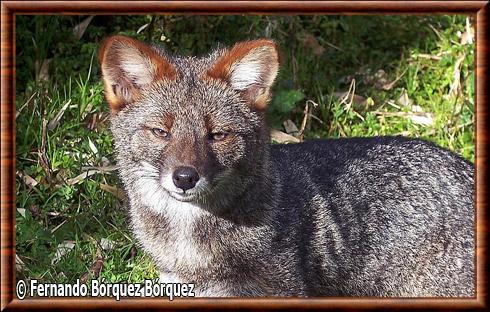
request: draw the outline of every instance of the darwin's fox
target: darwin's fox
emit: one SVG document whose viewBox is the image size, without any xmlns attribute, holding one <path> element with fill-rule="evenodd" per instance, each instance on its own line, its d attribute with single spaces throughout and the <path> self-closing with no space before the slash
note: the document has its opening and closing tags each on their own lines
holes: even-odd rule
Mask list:
<svg viewBox="0 0 490 312">
<path fill-rule="evenodd" d="M 400 137 L 384 137 L 319 140 L 287 145 L 270 145 L 269 131 L 265 123 L 265 112 L 279 65 L 275 42 L 263 39 L 238 43 L 230 48 L 219 48 L 205 57 L 180 57 L 170 55 L 160 48 L 123 36 L 113 36 L 104 41 L 99 54 L 106 97 L 111 111 L 111 124 L 120 177 L 128 195 L 133 232 L 145 251 L 151 255 L 161 273 L 161 282 L 194 282 L 197 295 L 214 297 L 221 296 L 419 296 L 475 297 L 474 170 L 472 165 L 458 156 L 425 141 Z"/>
</svg>

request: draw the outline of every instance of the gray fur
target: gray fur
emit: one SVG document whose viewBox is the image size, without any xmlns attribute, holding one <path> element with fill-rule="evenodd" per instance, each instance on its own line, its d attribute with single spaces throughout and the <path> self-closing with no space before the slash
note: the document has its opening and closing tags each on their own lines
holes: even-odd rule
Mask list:
<svg viewBox="0 0 490 312">
<path fill-rule="evenodd" d="M 199 79 L 223 52 L 219 50 L 204 58 L 177 58 L 160 53 L 177 69 L 177 79 L 155 83 L 141 91 L 142 98 L 113 115 L 111 123 L 120 175 L 129 199 L 133 231 L 144 250 L 150 254 L 161 271 L 163 280 L 195 283 L 200 296 L 345 296 L 470 297 L 475 295 L 474 188 L 473 166 L 458 156 L 425 141 L 400 137 L 383 137 L 321 140 L 289 145 L 270 145 L 263 111 L 256 110 L 243 100 L 239 93 L 223 82 Z M 178 201 L 161 186 L 161 177 L 180 165 L 193 165 L 208 184 L 189 202 Z M 213 123 L 230 131 L 234 137 L 219 146 L 207 140 L 206 118 L 213 118 Z M 173 119 L 170 140 L 164 142 L 152 136 L 145 128 L 150 123 L 157 123 L 170 115 Z"/>
</svg>

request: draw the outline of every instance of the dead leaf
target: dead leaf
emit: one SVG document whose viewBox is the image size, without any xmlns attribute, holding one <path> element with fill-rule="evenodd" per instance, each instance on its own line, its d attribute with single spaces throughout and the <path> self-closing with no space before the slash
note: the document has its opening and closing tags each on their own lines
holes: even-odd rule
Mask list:
<svg viewBox="0 0 490 312">
<path fill-rule="evenodd" d="M 318 103 L 315 102 L 311 100 L 307 100 L 305 103 L 305 107 L 303 111 L 303 117 L 299 131 L 298 135 L 297 136 L 300 140 L 302 143 L 304 140 L 304 135 L 306 127 L 308 121 L 312 119 L 312 118 L 323 124 L 323 121 L 311 113 L 313 109 L 319 107 Z"/>
<path fill-rule="evenodd" d="M 118 169 L 118 167 L 117 165 L 113 165 L 107 164 L 109 165 L 102 166 L 96 167 L 98 166 L 90 166 L 82 167 L 81 169 L 84 171 L 92 170 L 96 170 L 100 172 L 110 172 L 114 171 Z"/>
<path fill-rule="evenodd" d="M 74 248 L 75 244 L 75 242 L 73 241 L 65 241 L 62 243 L 58 244 L 56 252 L 51 262 L 52 265 L 56 263 L 66 254 Z"/>
<path fill-rule="evenodd" d="M 38 218 L 40 216 L 41 212 L 40 207 L 39 209 L 39 205 L 31 205 L 33 206 L 29 206 L 28 208 L 31 214 L 34 218 Z"/>
<path fill-rule="evenodd" d="M 414 54 L 410 57 L 411 59 L 416 58 L 420 58 L 432 60 L 436 61 L 440 61 L 442 58 L 441 56 L 428 54 L 417 53 L 419 54 Z"/>
<path fill-rule="evenodd" d="M 450 89 L 447 95 L 446 94 L 446 98 L 457 95 L 460 91 L 461 69 L 463 61 L 466 56 L 464 52 L 461 56 L 459 56 L 455 63 L 454 67 L 453 76 L 453 81 L 450 87 Z"/>
<path fill-rule="evenodd" d="M 284 120 L 283 125 L 285 130 L 287 134 L 297 133 L 299 131 L 297 127 L 294 123 L 294 122 L 289 119 L 285 121 Z"/>
<path fill-rule="evenodd" d="M 90 150 L 95 154 L 93 155 L 98 155 L 98 150 L 97 148 L 90 138 L 88 138 L 88 142 Z"/>
<path fill-rule="evenodd" d="M 74 185 L 82 181 L 88 177 L 100 172 L 99 170 L 89 170 L 80 174 L 74 178 L 70 179 L 69 178 L 66 182 L 67 185 Z"/>
<path fill-rule="evenodd" d="M 301 141 L 299 139 L 295 137 L 278 130 L 274 129 L 272 129 L 270 135 L 271 135 L 271 139 L 278 143 L 297 143 Z"/>
<path fill-rule="evenodd" d="M 423 108 L 417 105 L 412 105 L 411 110 L 412 112 L 417 113 L 422 113 L 425 111 L 422 109 Z"/>
<path fill-rule="evenodd" d="M 17 210 L 22 217 L 25 218 L 26 216 L 26 209 L 24 208 L 17 208 Z"/>
<path fill-rule="evenodd" d="M 106 112 L 96 112 L 98 113 L 88 114 L 84 119 L 84 123 L 87 129 L 92 130 L 100 129 L 103 127 L 105 127 L 109 119 L 110 114 Z"/>
<path fill-rule="evenodd" d="M 99 185 L 101 189 L 105 191 L 110 193 L 121 200 L 125 200 L 126 199 L 126 195 L 125 192 L 118 188 L 114 186 L 111 186 L 106 184 L 100 183 Z"/>
<path fill-rule="evenodd" d="M 433 124 L 434 120 L 433 114 L 429 113 L 425 113 L 403 112 L 381 112 L 377 111 L 379 112 L 373 112 L 374 114 L 389 117 L 398 117 L 409 118 L 413 123 L 418 124 L 425 126 L 429 126 Z"/>
<path fill-rule="evenodd" d="M 73 32 L 74 36 L 79 40 L 80 40 L 84 33 L 86 29 L 94 17 L 95 16 L 91 15 L 83 20 L 83 21 L 74 27 Z"/>
<path fill-rule="evenodd" d="M 20 114 L 25 107 L 30 104 L 33 99 L 37 96 L 38 96 L 38 91 L 37 91 L 33 93 L 29 98 L 21 107 L 17 112 L 16 110 L 16 114 L 15 118 L 17 119 Z"/>
<path fill-rule="evenodd" d="M 387 81 L 379 86 L 377 87 L 383 90 L 388 91 L 392 89 L 395 85 L 404 75 L 407 70 L 406 68 L 403 72 L 392 81 Z"/>
<path fill-rule="evenodd" d="M 130 259 L 134 258 L 135 256 L 136 258 L 137 252 L 137 248 L 134 246 L 132 246 L 130 253 Z"/>
<path fill-rule="evenodd" d="M 110 166 L 110 162 L 108 158 L 104 156 L 102 157 L 101 158 L 101 163 L 103 167 L 107 167 Z"/>
<path fill-rule="evenodd" d="M 383 89 L 384 86 L 388 86 L 390 82 L 388 81 L 386 73 L 383 69 L 379 69 L 374 75 L 374 80 L 373 78 L 374 83 L 374 87 L 378 89 Z"/>
<path fill-rule="evenodd" d="M 46 152 L 47 132 L 47 121 L 43 116 L 42 127 L 41 142 L 41 146 L 37 153 L 38 155 L 39 163 L 41 166 L 45 174 L 45 178 L 46 182 L 50 185 L 56 183 L 53 171 L 50 166 L 50 162 L 48 157 L 47 156 Z"/>
<path fill-rule="evenodd" d="M 347 101 L 348 97 L 349 99 L 349 94 L 346 90 L 346 92 L 334 92 L 334 96 L 338 98 L 341 101 Z M 366 99 L 364 97 L 354 94 L 353 98 L 353 102 L 357 104 L 365 105 Z"/>
<path fill-rule="evenodd" d="M 139 28 L 136 33 L 137 34 L 138 34 L 148 27 L 149 25 L 149 23 L 147 23 L 145 24 L 140 27 Z"/>
<path fill-rule="evenodd" d="M 56 128 L 58 125 L 64 113 L 68 107 L 71 102 L 71 99 L 69 99 L 63 106 L 61 109 L 53 119 L 48 123 L 47 127 L 50 131 Z"/>
<path fill-rule="evenodd" d="M 362 111 L 366 109 L 368 105 L 368 103 L 367 99 L 359 95 L 353 94 L 353 95 L 348 93 L 350 92 L 346 91 L 344 92 L 340 91 L 342 92 L 334 92 L 333 95 L 341 101 L 345 103 L 349 101 L 349 99 L 351 100 L 351 104 L 354 108 L 356 110 L 360 110 Z"/>
<path fill-rule="evenodd" d="M 408 96 L 407 90 L 403 89 L 402 93 L 398 99 L 397 99 L 396 103 L 402 106 L 406 106 L 404 107 L 411 105 L 412 102 Z"/>
<path fill-rule="evenodd" d="M 27 185 L 29 189 L 31 189 L 37 185 L 39 183 L 35 179 L 24 173 L 20 171 L 16 171 L 16 175 Z"/>
<path fill-rule="evenodd" d="M 16 267 L 16 271 L 20 271 L 24 270 L 25 266 L 25 264 L 20 257 L 16 254 L 15 257 Z"/>
<path fill-rule="evenodd" d="M 424 114 L 414 114 L 410 116 L 411 119 L 414 123 L 426 126 L 429 126 L 433 124 L 433 118 L 431 114 L 427 113 L 422 113 Z"/>
<path fill-rule="evenodd" d="M 67 222 L 67 220 L 63 220 L 62 222 L 55 227 L 50 231 L 52 235 L 54 232 L 55 232 L 62 226 Z"/>
<path fill-rule="evenodd" d="M 84 284 L 87 282 L 89 277 L 96 278 L 98 278 L 103 268 L 104 261 L 104 257 L 98 257 L 95 261 L 91 266 L 88 271 L 83 274 L 80 278 L 80 282 Z"/>
<path fill-rule="evenodd" d="M 99 243 L 100 246 L 103 250 L 108 251 L 112 250 L 116 245 L 116 242 L 112 240 L 105 238 L 101 238 L 100 242 Z"/>
<path fill-rule="evenodd" d="M 468 16 L 466 19 L 466 24 L 465 31 L 461 36 L 460 43 L 464 45 L 468 44 L 472 44 L 474 41 L 474 30 L 470 23 Z"/>
<path fill-rule="evenodd" d="M 43 60 L 36 60 L 35 63 L 36 73 L 37 73 L 36 77 L 36 81 L 40 82 L 43 81 L 49 81 L 49 64 L 51 61 L 51 59 L 45 59 Z"/>
</svg>

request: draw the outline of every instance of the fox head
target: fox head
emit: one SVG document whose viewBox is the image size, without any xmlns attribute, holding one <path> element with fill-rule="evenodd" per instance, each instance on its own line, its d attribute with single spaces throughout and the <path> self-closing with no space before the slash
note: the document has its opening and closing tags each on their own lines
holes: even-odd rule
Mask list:
<svg viewBox="0 0 490 312">
<path fill-rule="evenodd" d="M 279 66 L 278 53 L 275 43 L 269 40 L 260 40 L 241 42 L 230 48 L 220 49 L 204 57 L 177 57 L 166 54 L 163 50 L 124 36 L 115 36 L 107 39 L 101 46 L 99 55 L 106 98 L 111 111 L 111 128 L 121 177 L 130 196 L 136 196 L 150 205 L 164 207 L 161 202 L 171 197 L 178 201 L 205 204 L 217 199 L 230 198 L 258 175 L 268 154 L 268 132 L 265 122 L 265 111 Z"/>
</svg>

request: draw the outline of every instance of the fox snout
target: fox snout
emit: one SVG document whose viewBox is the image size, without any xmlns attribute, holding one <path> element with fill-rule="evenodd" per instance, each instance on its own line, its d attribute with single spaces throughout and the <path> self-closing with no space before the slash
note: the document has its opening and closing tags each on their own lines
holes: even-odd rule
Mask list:
<svg viewBox="0 0 490 312">
<path fill-rule="evenodd" d="M 174 171 L 172 175 L 172 179 L 175 186 L 183 190 L 184 192 L 195 187 L 197 182 L 199 181 L 200 177 L 197 171 L 194 167 L 186 166 L 178 166 Z"/>
</svg>

